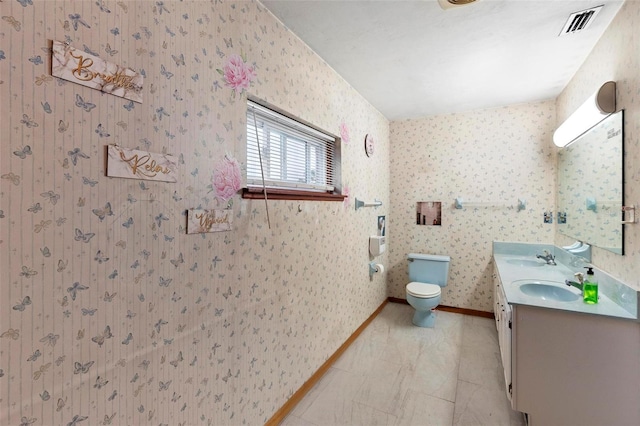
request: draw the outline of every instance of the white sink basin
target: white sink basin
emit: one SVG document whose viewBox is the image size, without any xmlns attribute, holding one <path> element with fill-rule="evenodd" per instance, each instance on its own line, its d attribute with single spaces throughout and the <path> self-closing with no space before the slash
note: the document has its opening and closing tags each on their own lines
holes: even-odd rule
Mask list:
<svg viewBox="0 0 640 426">
<path fill-rule="evenodd" d="M 544 262 L 532 259 L 519 259 L 515 258 L 517 259 L 507 259 L 506 262 L 510 264 L 518 266 L 531 267 L 538 267 L 543 266 L 547 263 Z"/>
<path fill-rule="evenodd" d="M 578 300 L 581 296 L 577 289 L 573 289 L 560 282 L 550 281 L 526 280 L 521 280 L 513 282 L 519 286 L 519 290 L 526 295 L 538 298 L 544 300 L 563 302 L 570 302 Z"/>
</svg>

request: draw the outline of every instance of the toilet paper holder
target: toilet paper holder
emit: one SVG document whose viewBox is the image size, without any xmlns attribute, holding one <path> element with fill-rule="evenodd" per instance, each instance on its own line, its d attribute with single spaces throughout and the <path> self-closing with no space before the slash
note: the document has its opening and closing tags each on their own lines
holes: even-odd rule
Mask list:
<svg viewBox="0 0 640 426">
<path fill-rule="evenodd" d="M 384 272 L 384 268 L 382 264 L 377 264 L 374 262 L 370 262 L 369 265 L 369 273 L 370 277 L 373 277 L 373 274 L 379 272 Z"/>
</svg>

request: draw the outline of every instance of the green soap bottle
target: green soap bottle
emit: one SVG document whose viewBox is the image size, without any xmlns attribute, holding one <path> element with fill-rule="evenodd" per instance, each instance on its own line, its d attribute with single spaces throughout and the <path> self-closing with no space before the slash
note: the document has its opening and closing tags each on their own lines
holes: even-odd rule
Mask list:
<svg viewBox="0 0 640 426">
<path fill-rule="evenodd" d="M 584 267 L 587 269 L 587 273 L 586 278 L 583 285 L 583 301 L 588 304 L 594 304 L 598 303 L 598 284 L 595 280 L 593 269 L 593 267 Z"/>
</svg>

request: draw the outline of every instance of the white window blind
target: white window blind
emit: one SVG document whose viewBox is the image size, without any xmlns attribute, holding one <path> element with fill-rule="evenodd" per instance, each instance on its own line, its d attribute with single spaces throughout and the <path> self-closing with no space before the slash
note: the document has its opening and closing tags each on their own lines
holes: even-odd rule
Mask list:
<svg viewBox="0 0 640 426">
<path fill-rule="evenodd" d="M 261 153 L 265 187 L 269 188 L 290 189 L 308 191 L 332 192 L 334 188 L 334 156 L 335 138 L 251 101 L 247 103 L 247 187 L 263 187 L 260 159 Z M 259 151 L 257 138 L 259 138 Z"/>
</svg>

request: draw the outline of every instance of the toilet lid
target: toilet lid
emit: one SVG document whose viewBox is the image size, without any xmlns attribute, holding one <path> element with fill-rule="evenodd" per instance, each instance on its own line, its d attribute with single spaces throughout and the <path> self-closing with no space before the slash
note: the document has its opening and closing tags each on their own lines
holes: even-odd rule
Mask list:
<svg viewBox="0 0 640 426">
<path fill-rule="evenodd" d="M 418 282 L 410 282 L 406 287 L 407 293 L 414 297 L 421 298 L 430 298 L 439 296 L 441 293 L 441 288 L 439 285 L 419 282 Z"/>
</svg>

